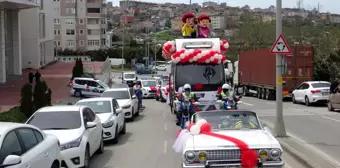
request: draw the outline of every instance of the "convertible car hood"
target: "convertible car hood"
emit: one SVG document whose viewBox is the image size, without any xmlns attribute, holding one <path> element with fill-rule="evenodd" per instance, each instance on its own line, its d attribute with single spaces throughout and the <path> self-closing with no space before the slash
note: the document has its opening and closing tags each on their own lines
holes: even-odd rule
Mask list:
<svg viewBox="0 0 340 168">
<path fill-rule="evenodd" d="M 269 133 L 263 130 L 244 130 L 240 131 L 240 130 L 235 131 L 233 130 L 230 130 L 226 131 L 221 131 L 215 132 L 215 133 L 228 136 L 241 140 L 246 143 L 249 147 L 253 149 L 258 148 L 281 148 L 281 147 L 278 141 Z M 187 141 L 185 145 L 185 148 L 189 150 L 194 148 L 195 150 L 206 149 L 204 150 L 215 149 L 237 148 L 237 146 L 231 142 L 218 138 L 206 135 L 201 134 L 201 135 L 190 136 Z"/>
</svg>

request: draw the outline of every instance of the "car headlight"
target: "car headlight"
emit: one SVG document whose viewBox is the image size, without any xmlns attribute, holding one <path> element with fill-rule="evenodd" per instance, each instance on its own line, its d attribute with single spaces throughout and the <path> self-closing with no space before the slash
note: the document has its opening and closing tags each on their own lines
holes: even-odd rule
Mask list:
<svg viewBox="0 0 340 168">
<path fill-rule="evenodd" d="M 207 159 L 207 153 L 205 152 L 199 152 L 198 157 L 199 160 L 202 161 L 206 161 Z"/>
<path fill-rule="evenodd" d="M 114 121 L 110 120 L 106 122 L 101 125 L 105 128 L 113 127 L 112 126 L 114 125 Z"/>
<path fill-rule="evenodd" d="M 146 89 L 144 88 L 140 89 L 144 92 L 146 92 Z"/>
<path fill-rule="evenodd" d="M 268 154 L 267 150 L 261 150 L 260 149 L 259 154 L 260 159 L 263 159 L 264 160 L 268 158 Z"/>
<path fill-rule="evenodd" d="M 270 151 L 270 155 L 272 159 L 276 159 L 280 158 L 281 154 L 281 150 L 279 149 L 273 149 Z"/>
<path fill-rule="evenodd" d="M 130 105 L 126 105 L 121 107 L 124 109 L 128 109 L 132 106 Z"/>
<path fill-rule="evenodd" d="M 185 155 L 186 160 L 190 161 L 194 160 L 196 156 L 195 157 L 195 153 L 191 152 L 186 152 Z"/>
<path fill-rule="evenodd" d="M 64 150 L 72 148 L 79 147 L 81 143 L 82 137 L 79 138 L 75 140 L 70 142 L 69 142 L 65 144 L 63 144 L 60 146 L 61 150 L 60 148 L 61 151 Z"/>
</svg>

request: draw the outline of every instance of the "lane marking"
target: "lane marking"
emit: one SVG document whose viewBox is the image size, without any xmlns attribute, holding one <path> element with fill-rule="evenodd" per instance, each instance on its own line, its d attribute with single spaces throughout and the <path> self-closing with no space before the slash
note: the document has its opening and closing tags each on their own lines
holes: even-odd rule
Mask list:
<svg viewBox="0 0 340 168">
<path fill-rule="evenodd" d="M 277 104 L 273 102 L 269 102 L 265 101 L 266 104 L 274 105 Z"/>
<path fill-rule="evenodd" d="M 254 104 L 247 103 L 243 101 L 241 101 L 238 103 L 247 105 L 250 106 L 254 106 Z"/>
<path fill-rule="evenodd" d="M 167 131 L 168 130 L 167 125 L 165 122 L 164 126 L 164 130 Z"/>
<path fill-rule="evenodd" d="M 167 148 L 168 144 L 167 140 L 165 140 L 164 143 L 163 153 L 165 154 L 167 152 Z"/>
<path fill-rule="evenodd" d="M 333 121 L 338 122 L 340 123 L 340 120 L 336 119 L 326 116 L 322 116 L 322 117 Z"/>
</svg>

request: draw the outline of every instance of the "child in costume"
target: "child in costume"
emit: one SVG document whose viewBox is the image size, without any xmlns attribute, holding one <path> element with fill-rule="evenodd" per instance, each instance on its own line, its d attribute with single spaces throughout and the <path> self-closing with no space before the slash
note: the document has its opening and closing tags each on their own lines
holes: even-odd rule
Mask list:
<svg viewBox="0 0 340 168">
<path fill-rule="evenodd" d="M 209 24 L 211 23 L 211 20 L 209 16 L 205 14 L 201 14 L 198 18 L 198 33 L 199 31 L 198 37 L 201 38 L 208 38 L 208 36 L 210 32 Z"/>
<path fill-rule="evenodd" d="M 182 34 L 183 38 L 192 38 L 192 34 L 195 32 L 194 23 L 195 19 L 195 15 L 192 13 L 185 13 L 182 17 L 182 21 L 184 24 L 182 27 Z"/>
</svg>

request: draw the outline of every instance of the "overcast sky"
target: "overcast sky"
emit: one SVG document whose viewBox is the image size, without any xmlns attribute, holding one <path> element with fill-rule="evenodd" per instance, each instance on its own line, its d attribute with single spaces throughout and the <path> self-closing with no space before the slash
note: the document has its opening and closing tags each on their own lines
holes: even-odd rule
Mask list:
<svg viewBox="0 0 340 168">
<path fill-rule="evenodd" d="M 320 11 L 322 12 L 326 12 L 328 11 L 332 13 L 336 13 L 340 14 L 340 0 L 303 0 L 303 7 L 307 9 L 317 8 L 319 1 L 320 3 Z M 270 6 L 270 5 L 274 5 L 275 6 L 276 1 L 274 0 L 209 0 L 211 1 L 220 3 L 225 2 L 226 2 L 228 6 L 241 6 L 248 5 L 252 8 L 257 7 L 266 8 Z M 142 1 L 151 2 L 157 2 L 166 3 L 164 2 L 181 3 L 185 2 L 189 3 L 189 0 L 184 1 L 182 0 L 144 0 Z M 290 7 L 292 8 L 297 6 L 296 4 L 297 0 L 282 0 L 283 2 L 283 7 Z M 202 2 L 209 1 L 207 0 L 192 0 L 192 3 L 197 3 L 201 4 Z M 113 2 L 115 6 L 119 6 L 119 0 L 107 0 Z"/>
</svg>

